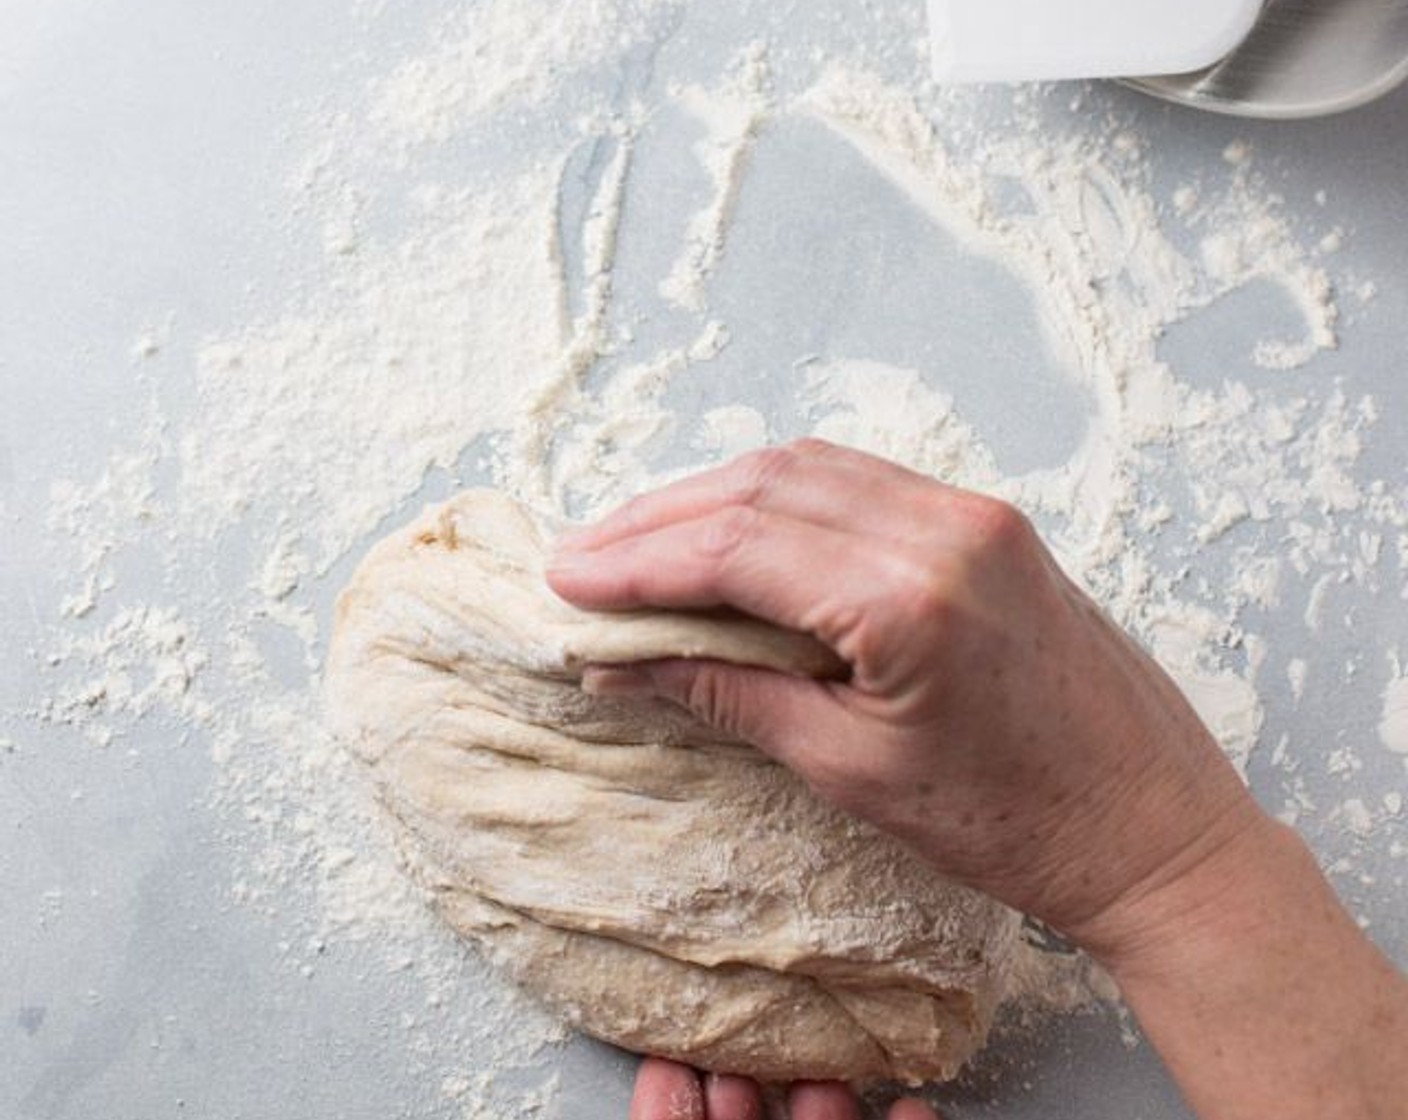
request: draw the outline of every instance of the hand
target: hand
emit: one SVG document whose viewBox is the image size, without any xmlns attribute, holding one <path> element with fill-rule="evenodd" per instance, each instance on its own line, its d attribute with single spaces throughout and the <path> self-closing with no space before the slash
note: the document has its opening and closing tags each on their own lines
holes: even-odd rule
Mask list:
<svg viewBox="0 0 1408 1120">
<path fill-rule="evenodd" d="M 639 499 L 600 524 L 566 537 L 548 579 L 560 595 L 582 606 L 601 609 L 733 607 L 821 639 L 853 667 L 847 683 L 820 682 L 721 664 L 676 661 L 589 672 L 583 686 L 600 692 L 665 697 L 774 756 L 806 779 L 821 796 L 899 836 L 941 871 L 1051 922 L 1105 963 L 1180 1085 L 1204 1120 L 1397 1118 L 1408 1098 L 1408 982 L 1356 927 L 1300 840 L 1260 811 L 1172 681 L 1065 577 L 1024 518 L 1004 503 L 963 492 L 856 452 L 807 442 L 756 454 Z M 701 1088 L 679 1068 L 650 1064 L 636 1095 L 641 1109 L 657 1109 L 675 1087 L 694 1085 L 690 1118 L 739 1120 L 758 1115 L 751 1090 L 728 1079 Z M 850 1119 L 855 1111 L 838 1088 L 806 1088 L 795 1120 Z M 927 1114 L 905 1103 L 898 1117 L 915 1120 Z M 641 1110 L 633 1120 L 674 1115 Z"/>
<path fill-rule="evenodd" d="M 628 1120 L 764 1120 L 764 1105 L 758 1085 L 744 1078 L 706 1074 L 703 1080 L 689 1067 L 661 1059 L 645 1058 L 639 1070 Z M 861 1111 L 854 1095 L 846 1086 L 835 1083 L 799 1083 L 790 1089 L 787 1111 L 791 1120 L 859 1120 Z M 939 1120 L 936 1113 L 923 1101 L 908 1098 L 892 1105 L 887 1120 Z"/>
<path fill-rule="evenodd" d="M 1155 889 L 1264 820 L 1221 752 L 1171 681 L 1063 575 L 1026 520 L 1009 505 L 952 488 L 869 456 L 814 441 L 753 455 L 637 500 L 599 525 L 565 538 L 548 578 L 557 592 L 579 605 L 600 609 L 733 607 L 820 638 L 853 666 L 851 681 L 824 683 L 714 663 L 674 662 L 592 673 L 585 684 L 596 691 L 652 693 L 676 701 L 793 767 L 824 797 L 902 838 L 941 870 L 1090 943 L 1099 943 L 1121 902 Z"/>
</svg>

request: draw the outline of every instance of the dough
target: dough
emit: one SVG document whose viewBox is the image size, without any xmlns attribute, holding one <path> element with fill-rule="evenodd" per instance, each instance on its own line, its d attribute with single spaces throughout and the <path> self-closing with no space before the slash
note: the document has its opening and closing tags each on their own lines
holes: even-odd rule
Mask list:
<svg viewBox="0 0 1408 1120">
<path fill-rule="evenodd" d="M 984 1041 L 1018 931 L 1018 917 L 986 897 L 947 883 L 890 839 L 819 802 L 795 776 L 745 745 L 729 741 L 668 704 L 590 698 L 578 688 L 581 666 L 678 655 L 715 658 L 818 676 L 836 669 L 832 655 L 813 640 L 740 617 L 658 612 L 611 616 L 578 611 L 555 598 L 543 580 L 544 533 L 529 514 L 501 494 L 480 490 L 431 510 L 372 550 L 339 600 L 327 680 L 329 710 L 341 735 L 371 768 L 410 869 L 454 928 L 482 944 L 519 982 L 588 1033 L 624 1047 L 766 1080 L 813 1078 L 925 1080 L 950 1077 Z"/>
</svg>

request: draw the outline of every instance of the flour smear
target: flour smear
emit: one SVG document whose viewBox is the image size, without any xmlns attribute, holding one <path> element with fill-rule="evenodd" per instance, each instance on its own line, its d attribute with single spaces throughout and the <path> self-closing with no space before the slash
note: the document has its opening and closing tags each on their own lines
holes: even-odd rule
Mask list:
<svg viewBox="0 0 1408 1120">
<path fill-rule="evenodd" d="M 1408 512 L 1393 486 L 1361 476 L 1360 455 L 1377 422 L 1376 402 L 1315 378 L 1315 363 L 1343 331 L 1327 231 L 1299 234 L 1256 172 L 1255 152 L 1231 151 L 1219 177 L 1158 189 L 1137 126 L 1100 111 L 1070 111 L 1040 91 L 934 92 L 888 57 L 759 41 L 692 55 L 680 4 L 610 0 L 564 6 L 531 0 L 493 0 L 447 20 L 382 72 L 313 114 L 284 199 L 291 230 L 318 229 L 327 252 L 314 285 L 276 317 L 231 325 L 186 362 L 191 407 L 149 419 L 95 476 L 55 482 L 48 528 L 65 545 L 67 598 L 52 631 L 51 688 L 22 718 L 78 728 L 98 750 L 155 717 L 172 718 L 211 750 L 216 778 L 207 800 L 231 842 L 235 899 L 253 909 L 296 888 L 315 897 L 289 943 L 314 947 L 349 940 L 415 966 L 435 1018 L 407 1026 L 408 1044 L 438 1070 L 447 1116 L 520 1116 L 525 1082 L 482 1072 L 519 1070 L 551 1116 L 556 1083 L 535 1074 L 557 1029 L 485 976 L 466 1007 L 461 959 L 398 873 L 358 775 L 325 733 L 316 693 L 333 586 L 375 532 L 457 485 L 496 482 L 541 507 L 580 516 L 752 447 L 806 433 L 842 441 L 1018 503 L 1036 518 L 1069 571 L 1170 668 L 1243 771 L 1255 765 L 1267 721 L 1265 695 L 1289 678 L 1298 701 L 1324 672 L 1312 649 L 1334 591 L 1403 580 Z M 885 340 L 828 340 L 823 305 L 805 345 L 775 337 L 728 285 L 752 184 L 794 135 L 884 183 L 910 217 L 1025 293 L 1049 377 L 1080 407 L 1069 445 L 1055 461 L 1012 470 L 998 435 L 948 382 L 944 323 L 934 323 L 926 362 L 897 360 Z M 1279 292 L 1276 317 L 1248 324 L 1245 362 L 1221 378 L 1191 380 L 1164 355 L 1169 335 L 1252 288 Z M 1340 821 L 1362 840 L 1398 819 L 1392 802 L 1316 805 L 1299 782 L 1320 747 L 1288 740 L 1261 753 L 1289 815 Z M 119 576 L 123 559 L 160 546 L 164 593 L 136 601 Z M 1395 667 L 1379 728 L 1387 754 L 1408 755 L 1404 680 Z M 852 293 L 817 292 L 833 301 L 879 290 L 893 306 L 924 297 L 858 271 Z M 1028 997 L 1070 1003 L 1071 970 L 1041 973 Z M 1259 633 L 1270 615 L 1306 620 L 1301 641 Z M 233 568 L 214 594 L 196 593 L 197 573 Z M 805 217 L 812 183 L 798 181 L 787 205 Z"/>
</svg>

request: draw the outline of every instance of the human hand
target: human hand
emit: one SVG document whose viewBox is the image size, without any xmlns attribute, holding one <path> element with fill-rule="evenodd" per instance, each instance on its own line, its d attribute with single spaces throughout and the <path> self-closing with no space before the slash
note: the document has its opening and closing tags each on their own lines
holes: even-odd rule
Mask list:
<svg viewBox="0 0 1408 1120">
<path fill-rule="evenodd" d="M 583 685 L 598 692 L 666 697 L 792 767 L 821 795 L 904 839 L 937 869 L 1049 921 L 1105 962 L 1196 1111 L 1207 1120 L 1258 1120 L 1262 1117 L 1399 1117 L 1408 1094 L 1408 980 L 1363 936 L 1298 838 L 1263 814 L 1171 680 L 1066 578 L 1023 517 L 1003 503 L 957 490 L 854 451 L 809 442 L 753 455 L 639 499 L 598 525 L 567 536 L 548 579 L 565 599 L 596 609 L 733 607 L 821 639 L 853 667 L 848 682 L 821 682 L 715 663 L 676 661 L 588 672 Z M 635 1120 L 656 1120 L 672 1089 L 694 1083 L 694 1119 L 744 1120 L 761 1115 L 753 1091 L 728 1079 L 701 1087 L 673 1067 L 647 1064 L 639 1084 Z M 855 1106 L 839 1087 L 805 1088 L 795 1120 L 851 1120 Z M 906 1103 L 889 1120 L 919 1120 L 932 1114 Z"/>
<path fill-rule="evenodd" d="M 758 1085 L 745 1078 L 705 1074 L 703 1079 L 690 1067 L 658 1058 L 645 1058 L 639 1069 L 628 1120 L 764 1120 L 764 1104 Z M 854 1094 L 842 1083 L 815 1083 L 794 1084 L 788 1095 L 788 1114 L 792 1120 L 859 1120 L 860 1110 Z M 936 1113 L 925 1103 L 914 1098 L 898 1101 L 889 1109 L 888 1120 L 939 1120 Z"/>
<path fill-rule="evenodd" d="M 819 682 L 717 663 L 678 661 L 590 672 L 584 684 L 595 692 L 657 695 L 684 704 L 704 720 L 758 746 L 802 775 L 821 796 L 897 835 L 941 871 L 1044 919 L 1095 949 L 1124 933 L 1116 917 L 1125 902 L 1159 888 L 1264 820 L 1219 749 L 1169 678 L 1064 576 L 1027 521 L 1009 505 L 945 485 L 861 453 L 811 441 L 752 455 L 638 499 L 592 528 L 566 535 L 548 575 L 554 590 L 580 606 L 601 609 L 735 607 L 784 627 L 811 633 L 836 650 L 854 670 L 849 682 Z"/>
</svg>

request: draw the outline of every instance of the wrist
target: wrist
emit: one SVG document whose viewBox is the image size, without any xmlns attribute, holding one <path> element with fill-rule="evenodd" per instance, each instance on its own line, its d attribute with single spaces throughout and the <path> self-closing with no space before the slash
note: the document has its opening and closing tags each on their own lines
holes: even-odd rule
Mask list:
<svg viewBox="0 0 1408 1120">
<path fill-rule="evenodd" d="M 1248 798 L 1248 804 L 1210 829 L 1202 844 L 1190 846 L 1078 927 L 1065 931 L 1116 978 L 1175 967 L 1193 945 L 1206 941 L 1220 945 L 1232 937 L 1243 937 L 1265 921 L 1275 904 L 1269 897 L 1285 880 L 1320 874 L 1302 841 L 1292 830 L 1270 818 Z"/>
<path fill-rule="evenodd" d="M 1107 970 L 1199 1116 L 1212 1120 L 1258 1120 L 1269 1115 L 1320 1120 L 1393 1116 L 1408 1087 L 1408 985 L 1345 912 L 1305 844 L 1294 832 L 1263 815 L 1183 873 L 1113 909 L 1092 932 L 1091 951 Z"/>
</svg>

